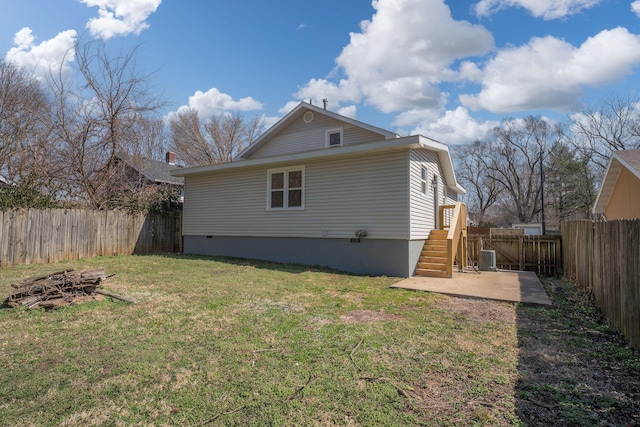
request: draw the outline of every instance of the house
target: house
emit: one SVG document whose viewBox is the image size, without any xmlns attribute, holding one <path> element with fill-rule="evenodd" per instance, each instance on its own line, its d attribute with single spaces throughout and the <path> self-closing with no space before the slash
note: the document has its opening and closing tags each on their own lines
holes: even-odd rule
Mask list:
<svg viewBox="0 0 640 427">
<path fill-rule="evenodd" d="M 600 214 L 607 220 L 626 219 L 635 219 L 640 218 L 640 149 L 615 151 L 613 152 L 606 170 L 605 175 L 592 210 L 594 214 Z"/>
<path fill-rule="evenodd" d="M 171 152 L 167 152 L 165 156 L 165 161 L 158 161 L 140 157 L 136 157 L 128 155 L 121 155 L 117 156 L 119 160 L 123 162 L 135 173 L 140 176 L 145 184 L 165 184 L 179 186 L 183 186 L 184 178 L 172 175 L 170 170 L 177 168 L 175 161 L 175 153 Z"/>
<path fill-rule="evenodd" d="M 184 253 L 225 256 L 332 267 L 346 272 L 407 277 L 413 275 L 426 240 L 433 229 L 438 228 L 440 205 L 453 205 L 464 191 L 457 181 L 447 145 L 419 135 L 401 137 L 396 134 L 335 113 L 308 103 L 302 102 L 237 156 L 232 162 L 173 170 L 172 175 L 185 178 L 185 199 L 183 215 Z"/>
<path fill-rule="evenodd" d="M 166 186 L 171 188 L 175 188 L 178 193 L 182 194 L 182 188 L 184 185 L 184 178 L 171 175 L 171 171 L 177 168 L 175 161 L 175 153 L 171 152 L 167 152 L 165 156 L 165 161 L 158 161 L 140 157 L 122 154 L 116 157 L 119 163 L 125 166 L 125 172 L 122 178 L 127 180 L 138 188 L 152 186 Z M 180 201 L 181 203 L 183 198 L 181 194 Z"/>
<path fill-rule="evenodd" d="M 533 235 L 537 236 L 543 234 L 542 229 L 542 223 L 512 223 L 512 230 L 522 230 L 524 235 Z"/>
</svg>

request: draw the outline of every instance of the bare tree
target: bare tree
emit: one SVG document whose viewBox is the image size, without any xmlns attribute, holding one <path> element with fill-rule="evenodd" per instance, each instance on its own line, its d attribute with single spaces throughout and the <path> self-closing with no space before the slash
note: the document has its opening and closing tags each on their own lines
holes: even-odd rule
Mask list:
<svg viewBox="0 0 640 427">
<path fill-rule="evenodd" d="M 216 163 L 215 157 L 208 142 L 205 138 L 202 131 L 202 127 L 196 110 L 190 108 L 179 112 L 169 120 L 170 126 L 172 143 L 173 147 L 181 159 L 187 166 L 191 166 L 203 164 Z"/>
<path fill-rule="evenodd" d="M 126 147 L 128 154 L 148 159 L 163 161 L 166 153 L 169 147 L 169 142 L 164 121 L 160 118 L 143 116 L 134 122 L 133 130 L 133 137 L 130 144 Z"/>
<path fill-rule="evenodd" d="M 259 116 L 247 122 L 240 113 L 211 116 L 203 125 L 200 120 L 196 110 L 190 108 L 179 112 L 170 119 L 170 126 L 173 146 L 179 157 L 186 165 L 191 166 L 206 164 L 230 162 L 235 157 L 260 134 L 263 128 L 263 122 Z"/>
<path fill-rule="evenodd" d="M 606 167 L 612 151 L 617 150 L 635 149 L 640 148 L 640 93 L 629 93 L 624 95 L 614 94 L 602 100 L 595 106 L 586 104 L 572 115 L 572 122 L 573 145 L 582 152 L 584 156 L 590 157 L 592 162 L 599 168 L 602 175 Z"/>
<path fill-rule="evenodd" d="M 488 167 L 490 175 L 502 188 L 506 197 L 502 200 L 501 205 L 504 211 L 514 216 L 519 222 L 532 222 L 541 209 L 540 164 L 542 155 L 553 142 L 560 138 L 562 132 L 560 127 L 554 127 L 540 117 L 530 116 L 522 120 L 504 120 L 502 126 L 494 128 L 494 135 L 495 139 L 492 144 L 494 152 Z"/>
<path fill-rule="evenodd" d="M 24 70 L 9 62 L 0 59 L 0 173 L 13 181 L 18 181 L 22 178 L 30 177 L 29 181 L 38 185 L 37 173 L 46 157 L 43 152 L 46 128 L 44 120 L 48 111 L 48 101 L 46 95 L 37 79 Z"/>
<path fill-rule="evenodd" d="M 502 188 L 493 177 L 488 165 L 491 163 L 492 154 L 490 145 L 476 140 L 473 144 L 455 147 L 453 151 L 454 157 L 456 161 L 456 169 L 458 177 L 464 187 L 470 191 L 467 193 L 469 208 L 469 212 L 475 222 L 479 225 L 485 224 L 485 216 L 490 208 L 499 200 Z"/>
<path fill-rule="evenodd" d="M 131 151 L 130 145 L 136 141 L 136 124 L 160 108 L 163 104 L 150 93 L 149 82 L 152 76 L 139 71 L 136 64 L 137 48 L 112 56 L 99 41 L 76 46 L 75 53 L 77 80 L 69 84 L 68 77 L 62 69 L 51 72 L 49 81 L 54 97 L 51 124 L 52 132 L 50 142 L 54 150 L 58 168 L 54 171 L 59 186 L 68 198 L 77 201 L 83 201 L 93 208 L 103 208 L 110 204 L 109 199 L 114 192 L 114 178 L 118 173 L 116 158 L 118 153 Z"/>
</svg>

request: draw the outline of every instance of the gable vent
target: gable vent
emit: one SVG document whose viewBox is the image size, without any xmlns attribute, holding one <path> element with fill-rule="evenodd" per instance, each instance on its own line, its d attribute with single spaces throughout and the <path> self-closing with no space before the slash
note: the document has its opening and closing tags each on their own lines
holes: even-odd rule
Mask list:
<svg viewBox="0 0 640 427">
<path fill-rule="evenodd" d="M 313 112 L 309 111 L 308 111 L 304 114 L 303 119 L 305 123 L 310 123 L 313 121 L 314 117 L 314 116 Z"/>
</svg>

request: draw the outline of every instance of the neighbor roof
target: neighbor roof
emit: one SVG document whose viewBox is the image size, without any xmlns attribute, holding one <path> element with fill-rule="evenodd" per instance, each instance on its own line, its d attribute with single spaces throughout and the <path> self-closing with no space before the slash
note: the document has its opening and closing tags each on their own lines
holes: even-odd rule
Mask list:
<svg viewBox="0 0 640 427">
<path fill-rule="evenodd" d="M 593 207 L 593 213 L 605 213 L 606 208 L 613 192 L 614 187 L 623 168 L 627 169 L 640 180 L 640 149 L 622 150 L 613 152 L 606 170 L 605 175 Z"/>
<path fill-rule="evenodd" d="M 180 169 L 180 167 L 166 162 L 147 159 L 137 159 L 134 161 L 131 156 L 121 155 L 119 157 L 129 166 L 141 174 L 150 181 L 157 183 L 180 185 L 184 185 L 184 178 L 172 175 L 171 172 L 174 169 Z"/>
</svg>

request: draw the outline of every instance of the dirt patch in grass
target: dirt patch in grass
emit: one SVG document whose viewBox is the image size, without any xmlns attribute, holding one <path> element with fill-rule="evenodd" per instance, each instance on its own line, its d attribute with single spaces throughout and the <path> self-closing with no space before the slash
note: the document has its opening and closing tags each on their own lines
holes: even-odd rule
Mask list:
<svg viewBox="0 0 640 427">
<path fill-rule="evenodd" d="M 365 296 L 365 294 L 360 292 L 348 291 L 347 292 L 335 290 L 331 290 L 326 293 L 332 298 L 340 298 L 347 302 L 358 305 L 362 303 Z"/>
<path fill-rule="evenodd" d="M 402 316 L 381 311 L 363 310 L 354 310 L 356 311 L 351 311 L 339 317 L 344 324 L 371 324 L 383 321 L 397 320 L 401 320 L 404 318 Z"/>
<path fill-rule="evenodd" d="M 499 322 L 505 325 L 515 325 L 516 321 L 515 313 L 512 307 L 508 304 L 500 303 L 495 301 L 466 298 L 451 297 L 443 299 L 439 302 L 439 306 L 443 309 L 453 313 L 454 315 L 473 323 L 492 322 Z"/>
</svg>

